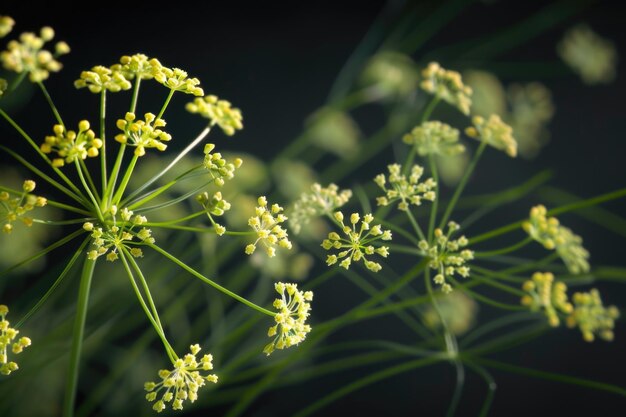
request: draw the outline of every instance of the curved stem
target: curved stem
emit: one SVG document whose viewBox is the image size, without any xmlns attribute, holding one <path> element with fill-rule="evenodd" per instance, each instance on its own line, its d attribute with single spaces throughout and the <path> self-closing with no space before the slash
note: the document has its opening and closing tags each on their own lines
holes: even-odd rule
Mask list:
<svg viewBox="0 0 626 417">
<path fill-rule="evenodd" d="M 508 247 L 496 250 L 491 251 L 479 252 L 474 253 L 475 258 L 486 258 L 499 255 L 507 254 L 515 251 L 519 249 L 524 247 L 534 240 L 529 236 L 523 240 L 519 242 Z"/>
<path fill-rule="evenodd" d="M 106 132 L 106 88 L 101 91 L 100 100 L 100 138 L 102 141 L 102 147 L 100 150 L 101 174 L 102 192 L 107 189 L 107 180 L 108 182 L 107 173 L 106 144 L 106 140 L 105 136 Z"/>
<path fill-rule="evenodd" d="M 176 90 L 172 89 L 170 89 L 170 91 L 159 113 L 157 117 L 157 119 L 161 119 L 168 106 L 170 101 L 174 94 Z"/>
<path fill-rule="evenodd" d="M 42 81 L 38 81 L 37 83 L 40 88 L 54 115 L 58 123 L 63 126 L 64 130 L 67 130 L 63 121 L 54 103 L 43 82 Z"/>
<path fill-rule="evenodd" d="M 74 409 L 78 382 L 79 366 L 85 325 L 87 313 L 90 288 L 96 261 L 91 259 L 85 258 L 79 289 L 76 314 L 74 324 L 68 371 L 68 377 L 66 383 L 65 394 L 63 406 L 63 417 L 72 417 L 74 413 Z"/>
</svg>

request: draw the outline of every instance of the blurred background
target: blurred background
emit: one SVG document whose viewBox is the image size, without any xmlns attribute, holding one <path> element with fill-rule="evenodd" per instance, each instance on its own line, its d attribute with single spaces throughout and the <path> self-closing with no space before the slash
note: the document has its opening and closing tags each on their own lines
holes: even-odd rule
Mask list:
<svg viewBox="0 0 626 417">
<path fill-rule="evenodd" d="M 299 2 L 283 6 L 262 2 L 251 5 L 238 2 L 111 2 L 95 4 L 95 13 L 78 2 L 4 2 L 0 12 L 16 19 L 15 34 L 49 25 L 73 50 L 61 59 L 65 68 L 46 83 L 58 107 L 72 125 L 97 113 L 97 100 L 85 91 L 76 92 L 72 86 L 82 70 L 117 62 L 120 56 L 139 52 L 159 59 L 164 65 L 180 67 L 201 80 L 204 91 L 229 100 L 244 113 L 244 130 L 233 137 L 215 136 L 220 149 L 251 153 L 266 161 L 301 134 L 311 116 L 331 98 L 341 97 L 358 86 L 360 74 L 366 63 L 390 34 L 412 34 L 393 44 L 422 66 L 431 60 L 461 72 L 474 68 L 495 74 L 503 85 L 540 81 L 551 91 L 555 114 L 547 126 L 549 141 L 534 158 L 511 160 L 496 152 L 487 152 L 469 186 L 468 194 L 489 193 L 520 182 L 547 168 L 554 174 L 549 185 L 586 198 L 624 187 L 624 135 L 626 79 L 621 61 L 626 52 L 623 40 L 623 8 L 610 1 L 417 1 Z M 559 329 L 495 359 L 523 366 L 626 386 L 623 356 L 626 325 L 619 321 L 614 342 L 584 343 L 577 332 Z M 317 415 L 410 416 L 443 415 L 454 384 L 453 367 L 441 365 L 400 376 L 356 392 L 322 411 Z M 585 415 L 621 416 L 626 402 L 617 395 L 494 371 L 498 388 L 490 416 Z M 612 83 L 588 86 L 560 60 L 555 48 L 566 30 L 584 22 L 600 35 L 613 41 L 618 51 L 617 77 Z M 327 394 L 332 381 L 318 380 L 263 395 L 245 416 L 289 416 L 308 400 Z M 583 237 L 593 263 L 624 266 L 624 246 L 618 235 L 574 215 L 566 215 L 562 221 Z M 34 138 L 47 134 L 54 121 L 40 93 L 11 104 L 17 120 L 31 127 Z M 203 122 L 184 115 L 185 96 L 177 95 L 166 116 L 170 129 L 191 139 Z M 387 116 L 382 108 L 372 103 L 351 114 L 364 138 L 378 130 Z M 347 188 L 382 171 L 395 155 L 391 148 L 341 180 L 340 185 Z M 469 376 L 458 416 L 477 415 L 485 395 L 483 381 Z M 537 200 L 529 200 L 526 204 L 490 215 L 489 224 L 495 226 L 523 217 Z M 624 307 L 625 290 L 620 284 L 602 283 L 603 302 Z M 331 318 L 334 307 L 324 305 L 324 298 L 316 294 L 315 307 L 321 318 Z M 626 214 L 624 201 L 615 201 L 604 206 L 617 214 Z M 6 124 L 0 124 L 2 142 L 15 135 Z M 375 320 L 352 331 L 355 335 L 371 326 L 387 326 Z M 319 164 L 331 165 L 335 159 L 327 158 Z M 448 117 L 445 108 L 434 116 Z M 373 331 L 393 333 L 393 327 Z M 10 163 L 5 155 L 1 155 L 2 164 Z M 498 314 L 485 309 L 484 315 Z M 347 294 L 345 304 L 352 305 Z"/>
</svg>

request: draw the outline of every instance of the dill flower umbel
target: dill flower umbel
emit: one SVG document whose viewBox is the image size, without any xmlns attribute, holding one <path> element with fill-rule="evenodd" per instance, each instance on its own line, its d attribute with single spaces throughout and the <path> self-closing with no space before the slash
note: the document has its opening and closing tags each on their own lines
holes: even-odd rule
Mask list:
<svg viewBox="0 0 626 417">
<path fill-rule="evenodd" d="M 10 345 L 13 354 L 17 354 L 22 353 L 23 349 L 31 345 L 31 339 L 27 337 L 22 337 L 14 342 L 18 335 L 19 331 L 11 327 L 9 321 L 5 320 L 9 310 L 6 305 L 0 305 L 0 374 L 8 375 L 20 368 L 16 362 L 8 360 L 8 354 L 7 349 Z"/>
<path fill-rule="evenodd" d="M 384 174 L 380 174 L 375 177 L 374 181 L 387 195 L 376 198 L 379 206 L 386 206 L 394 202 L 399 200 L 398 209 L 404 211 L 408 210 L 410 204 L 420 206 L 423 200 L 434 201 L 436 197 L 434 189 L 436 185 L 435 181 L 430 177 L 424 181 L 419 182 L 424 170 L 420 165 L 414 165 L 408 178 L 401 174 L 401 166 L 398 164 L 388 165 L 389 176 L 388 177 L 390 188 L 387 188 L 387 179 Z"/>
<path fill-rule="evenodd" d="M 115 69 L 108 68 L 103 66 L 94 66 L 91 70 L 81 72 L 80 76 L 81 77 L 74 82 L 74 86 L 79 89 L 87 87 L 91 93 L 99 93 L 103 90 L 115 93 L 124 90 L 129 90 L 133 84 L 126 78 L 124 76 L 118 65 Z"/>
<path fill-rule="evenodd" d="M 517 143 L 514 137 L 512 128 L 501 120 L 500 116 L 493 114 L 486 120 L 481 116 L 473 116 L 472 121 L 474 126 L 466 128 L 465 133 L 470 137 L 486 143 L 491 146 L 504 152 L 511 157 L 517 156 Z"/>
<path fill-rule="evenodd" d="M 459 130 L 454 128 L 447 124 L 437 121 L 427 121 L 412 129 L 413 130 L 402 137 L 404 143 L 414 146 L 418 154 L 422 156 L 431 155 L 453 156 L 465 152 L 465 146 L 459 142 Z"/>
<path fill-rule="evenodd" d="M 419 75 L 414 62 L 409 56 L 395 52 L 385 51 L 375 55 L 370 59 L 365 68 L 362 75 L 362 79 L 365 84 L 373 84 L 381 94 L 392 96 L 401 96 L 412 93 L 417 88 Z"/>
<path fill-rule="evenodd" d="M 163 369 L 157 372 L 162 381 L 156 382 L 146 382 L 144 387 L 147 392 L 146 399 L 151 402 L 156 400 L 157 396 L 162 392 L 161 398 L 153 404 L 153 409 L 158 412 L 162 412 L 166 407 L 166 403 L 170 403 L 173 410 L 182 410 L 184 401 L 188 400 L 192 403 L 196 401 L 198 397 L 198 390 L 208 382 L 218 383 L 218 376 L 214 374 L 209 374 L 205 372 L 213 369 L 212 358 L 212 354 L 205 354 L 199 361 L 196 356 L 201 349 L 199 345 L 195 344 L 190 346 L 190 353 L 186 354 L 183 358 L 179 358 L 172 362 L 174 366 L 172 370 L 167 370 Z"/>
<path fill-rule="evenodd" d="M 530 219 L 522 224 L 523 229 L 535 240 L 540 243 L 547 249 L 552 250 L 556 250 L 570 272 L 574 274 L 578 274 L 589 271 L 590 267 L 588 261 L 589 253 L 582 245 L 582 238 L 574 233 L 568 228 L 561 225 L 556 217 L 547 217 L 547 210 L 544 205 L 539 205 L 532 208 L 530 212 Z"/>
<path fill-rule="evenodd" d="M 13 228 L 13 222 L 19 220 L 28 227 L 32 226 L 33 222 L 33 218 L 25 214 L 37 207 L 44 207 L 48 203 L 46 198 L 29 194 L 35 189 L 36 185 L 35 181 L 29 180 L 25 180 L 22 187 L 22 192 L 16 192 L 0 191 L 0 224 L 2 224 L 2 231 L 7 234 L 12 232 Z M 18 194 L 12 198 L 11 194 Z"/>
<path fill-rule="evenodd" d="M 389 253 L 389 248 L 385 246 L 376 247 L 371 243 L 377 240 L 388 241 L 392 239 L 392 233 L 388 230 L 382 230 L 380 225 L 370 226 L 374 219 L 373 214 L 365 214 L 362 221 L 358 213 L 352 213 L 350 220 L 351 226 L 345 225 L 343 213 L 339 211 L 334 213 L 334 218 L 341 227 L 343 232 L 348 238 L 342 238 L 337 232 L 332 232 L 328 234 L 328 238 L 324 240 L 321 246 L 327 250 L 333 249 L 342 250 L 336 254 L 328 255 L 326 262 L 329 266 L 334 264 L 341 260 L 339 265 L 348 270 L 352 261 L 356 262 L 363 260 L 365 267 L 374 272 L 380 271 L 382 267 L 379 263 L 369 260 L 365 257 L 376 254 L 386 258 Z M 357 225 L 361 220 L 361 224 L 357 231 Z"/>
<path fill-rule="evenodd" d="M 230 102 L 226 100 L 220 100 L 216 95 L 208 95 L 204 97 L 195 99 L 186 105 L 186 109 L 191 113 L 196 113 L 205 118 L 209 119 L 212 125 L 217 124 L 227 136 L 232 136 L 238 130 L 243 129 L 242 116 L 241 111 L 237 108 L 233 108 Z"/>
<path fill-rule="evenodd" d="M 222 216 L 225 212 L 231 208 L 231 204 L 222 197 L 222 193 L 218 191 L 211 196 L 206 192 L 200 194 L 195 198 L 204 208 L 210 221 L 214 227 L 215 231 L 218 236 L 222 236 L 226 231 L 225 227 L 215 222 L 212 216 Z"/>
<path fill-rule="evenodd" d="M 456 223 L 452 221 L 448 223 L 448 231 L 445 235 L 442 230 L 438 228 L 434 231 L 434 240 L 432 244 L 425 240 L 420 241 L 418 246 L 429 259 L 429 267 L 439 272 L 433 278 L 434 283 L 441 286 L 441 290 L 446 294 L 452 292 L 452 286 L 447 282 L 446 278 L 457 274 L 465 278 L 469 276 L 470 272 L 470 268 L 465 264 L 474 258 L 474 252 L 468 249 L 464 249 L 469 243 L 468 239 L 463 235 L 455 240 L 451 239 L 452 234 L 459 230 L 460 226 Z"/>
<path fill-rule="evenodd" d="M 616 73 L 617 53 L 615 45 L 610 41 L 601 37 L 593 31 L 586 25 L 578 25 L 567 32 L 557 47 L 557 51 L 565 63 L 569 65 L 582 79 L 587 84 L 591 84 L 609 83 L 615 79 Z"/>
<path fill-rule="evenodd" d="M 0 38 L 4 37 L 9 34 L 12 30 L 15 23 L 14 19 L 13 19 L 9 16 L 0 16 Z"/>
<path fill-rule="evenodd" d="M 161 84 L 173 91 L 177 91 L 196 96 L 204 96 L 203 88 L 199 87 L 200 81 L 196 78 L 189 78 L 187 72 L 178 68 L 171 68 L 163 67 L 158 71 L 153 71 L 154 79 Z"/>
<path fill-rule="evenodd" d="M 298 344 L 305 339 L 307 334 L 311 331 L 311 326 L 306 323 L 310 309 L 310 302 L 313 298 L 313 293 L 309 291 L 304 292 L 297 289 L 297 284 L 292 284 L 279 282 L 275 284 L 275 289 L 280 296 L 273 303 L 273 307 L 279 311 L 275 316 L 275 325 L 269 328 L 268 332 L 268 336 L 273 338 L 272 342 L 265 346 L 264 351 L 268 356 L 276 349 L 285 349 Z"/>
<path fill-rule="evenodd" d="M 233 178 L 235 174 L 235 170 L 241 166 L 243 162 L 241 158 L 235 158 L 233 162 L 229 162 L 218 152 L 214 153 L 212 152 L 215 148 L 215 144 L 209 143 L 204 146 L 204 156 L 203 165 L 206 170 L 208 170 L 214 181 L 217 186 L 220 187 L 224 185 L 225 181 Z"/>
<path fill-rule="evenodd" d="M 469 115 L 470 111 L 472 90 L 469 86 L 464 85 L 461 76 L 458 72 L 444 69 L 437 62 L 431 62 L 422 72 L 423 79 L 420 84 L 421 88 L 430 93 L 456 107 L 465 115 Z"/>
<path fill-rule="evenodd" d="M 619 316 L 619 310 L 614 306 L 604 307 L 599 292 L 593 288 L 590 292 L 584 293 L 575 293 L 572 298 L 574 306 L 573 312 L 567 319 L 567 323 L 568 327 L 579 327 L 585 341 L 592 342 L 597 335 L 604 340 L 608 341 L 612 341 L 614 336 L 614 322 Z"/>
<path fill-rule="evenodd" d="M 538 311 L 542 310 L 547 317 L 549 324 L 553 327 L 557 327 L 560 323 L 560 321 L 558 313 L 569 314 L 573 312 L 573 306 L 568 300 L 567 291 L 567 287 L 564 282 L 554 280 L 554 275 L 549 272 L 542 273 L 538 272 L 533 274 L 532 279 L 524 282 L 522 289 L 529 294 L 522 297 L 521 302 L 523 305 L 528 307 L 533 311 Z"/>
<path fill-rule="evenodd" d="M 86 120 L 82 120 L 78 125 L 78 133 L 72 130 L 67 131 L 63 125 L 58 124 L 53 127 L 54 136 L 46 136 L 44 142 L 40 147 L 41 151 L 46 154 L 54 152 L 60 157 L 52 160 L 52 165 L 56 167 L 60 167 L 78 160 L 83 160 L 89 157 L 95 157 L 99 155 L 99 150 L 103 145 L 102 139 L 96 137 L 94 131 L 90 129 L 90 123 Z"/>
<path fill-rule="evenodd" d="M 135 155 L 140 157 L 145 155 L 145 148 L 155 148 L 160 151 L 164 151 L 168 146 L 164 143 L 171 141 L 171 135 L 160 129 L 166 125 L 165 120 L 158 118 L 153 113 L 146 113 L 144 116 L 145 120 L 136 120 L 136 114 L 128 111 L 123 119 L 118 119 L 116 125 L 123 132 L 115 136 L 115 140 L 126 145 L 135 147 Z"/>
<path fill-rule="evenodd" d="M 276 246 L 290 250 L 292 245 L 288 238 L 287 231 L 279 224 L 286 221 L 287 217 L 282 213 L 283 208 L 277 204 L 273 204 L 269 209 L 266 197 L 262 196 L 257 199 L 258 205 L 255 210 L 255 215 L 249 218 L 248 225 L 256 232 L 257 238 L 254 243 L 247 245 L 244 252 L 249 255 L 255 252 L 257 244 L 262 243 L 268 256 L 271 257 L 275 256 Z"/>
<path fill-rule="evenodd" d="M 30 82 L 40 82 L 46 80 L 49 76 L 50 72 L 57 72 L 61 70 L 62 64 L 55 58 L 65 53 L 69 52 L 69 48 L 65 42 L 58 42 L 55 47 L 55 53 L 50 52 L 49 50 L 43 49 L 45 43 L 51 41 L 55 35 L 54 30 L 50 27 L 43 27 L 40 31 L 39 36 L 31 32 L 25 32 L 20 35 L 19 40 L 11 40 L 7 45 L 7 50 L 0 53 L 0 59 L 5 69 L 18 73 L 28 72 Z M 5 23 L 4 28 L 8 27 Z"/>
<path fill-rule="evenodd" d="M 302 193 L 299 199 L 295 202 L 290 214 L 289 221 L 294 233 L 298 234 L 303 226 L 308 223 L 314 217 L 325 215 L 330 215 L 337 209 L 341 207 L 348 202 L 352 195 L 352 191 L 348 189 L 340 190 L 336 184 L 332 183 L 326 187 L 322 187 L 319 183 L 315 183 L 310 187 L 310 192 Z"/>
</svg>

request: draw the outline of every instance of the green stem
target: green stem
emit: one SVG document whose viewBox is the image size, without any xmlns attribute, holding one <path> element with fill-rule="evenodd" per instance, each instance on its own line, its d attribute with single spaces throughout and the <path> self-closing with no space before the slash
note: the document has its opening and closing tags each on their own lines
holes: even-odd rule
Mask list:
<svg viewBox="0 0 626 417">
<path fill-rule="evenodd" d="M 436 184 L 435 192 L 436 194 L 435 200 L 432 203 L 430 214 L 429 222 L 428 235 L 428 240 L 432 241 L 434 233 L 436 221 L 436 217 L 438 209 L 438 204 L 440 196 L 439 189 L 439 180 L 437 166 L 432 155 L 429 155 L 428 159 L 431 173 Z"/>
<path fill-rule="evenodd" d="M 134 170 L 134 168 L 138 159 L 138 155 L 134 154 L 132 159 L 126 170 L 125 174 L 112 200 L 113 204 L 119 204 Z"/>
<path fill-rule="evenodd" d="M 63 126 L 64 130 L 67 131 L 67 130 L 63 121 L 54 103 L 43 82 L 39 81 L 37 83 L 41 90 L 53 113 L 58 123 Z"/>
<path fill-rule="evenodd" d="M 269 316 L 274 317 L 276 313 L 259 306 L 220 285 L 206 277 L 163 249 L 153 244 L 148 244 L 148 246 L 161 254 L 194 276 L 218 290 L 253 309 Z"/>
<path fill-rule="evenodd" d="M 407 209 L 406 212 L 407 216 L 418 236 L 421 240 L 426 240 L 426 238 L 423 232 L 412 213 L 410 209 Z"/>
<path fill-rule="evenodd" d="M 106 89 L 102 89 L 100 97 L 100 138 L 102 141 L 102 147 L 100 150 L 101 174 L 102 188 L 103 193 L 107 188 L 107 182 L 108 178 L 107 171 L 106 144 L 106 140 L 105 136 L 106 132 Z"/>
<path fill-rule="evenodd" d="M 474 253 L 475 258 L 486 258 L 499 255 L 507 254 L 515 251 L 519 249 L 524 247 L 534 240 L 529 236 L 523 240 L 511 246 L 496 250 L 491 251 L 479 252 Z"/>
<path fill-rule="evenodd" d="M 465 360 L 465 362 L 470 369 L 474 370 L 477 374 L 481 376 L 486 383 L 488 390 L 486 398 L 481 409 L 479 417 L 486 417 L 491 407 L 495 394 L 497 387 L 494 379 L 489 372 L 482 367 L 469 360 Z"/>
<path fill-rule="evenodd" d="M 94 208 L 100 221 L 104 222 L 104 218 L 100 210 L 99 204 L 97 200 L 92 193 L 83 175 L 81 166 L 78 162 L 78 160 L 75 160 L 75 165 L 82 184 L 84 188 L 91 200 Z"/>
<path fill-rule="evenodd" d="M 72 417 L 74 413 L 76 394 L 78 385 L 79 367 L 85 325 L 87 313 L 90 288 L 96 261 L 86 258 L 84 264 L 79 289 L 76 314 L 75 318 L 70 355 L 67 381 L 66 382 L 65 394 L 63 406 L 63 417 Z"/>
<path fill-rule="evenodd" d="M 443 227 L 449 219 L 456 204 L 465 187 L 479 160 L 487 144 L 485 141 L 482 141 L 478 148 L 476 153 L 470 163 L 468 167 L 456 188 L 452 198 L 448 204 L 445 211 L 440 223 L 439 228 Z"/>
<path fill-rule="evenodd" d="M 105 210 L 112 203 L 113 199 L 113 191 L 116 185 L 119 174 L 124 157 L 125 151 L 127 144 L 121 144 L 118 151 L 117 157 L 110 175 L 106 190 L 103 195 L 103 204 L 108 204 L 101 209 Z"/>
<path fill-rule="evenodd" d="M 129 112 L 131 113 L 135 113 L 136 109 L 141 81 L 141 78 L 138 74 L 135 79 L 135 82 L 133 90 L 133 94 L 131 100 Z"/>
<path fill-rule="evenodd" d="M 170 101 L 174 94 L 176 90 L 172 89 L 170 89 L 170 91 L 159 113 L 157 117 L 157 119 L 161 119 L 168 106 Z"/>
</svg>

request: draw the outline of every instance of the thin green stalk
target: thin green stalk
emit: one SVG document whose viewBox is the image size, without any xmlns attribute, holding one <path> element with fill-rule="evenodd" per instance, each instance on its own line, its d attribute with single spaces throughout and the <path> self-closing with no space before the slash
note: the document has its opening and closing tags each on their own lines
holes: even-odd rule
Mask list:
<svg viewBox="0 0 626 417">
<path fill-rule="evenodd" d="M 436 163 L 435 163 L 433 155 L 429 155 L 428 157 L 431 173 L 434 180 L 437 185 L 435 189 L 436 196 L 434 201 L 432 203 L 429 220 L 428 236 L 428 240 L 432 242 L 432 238 L 433 239 L 436 221 L 436 217 L 438 209 L 438 204 L 440 196 L 439 188 L 440 190 L 438 172 Z M 442 222 L 443 225 L 446 222 Z"/>
<path fill-rule="evenodd" d="M 472 275 L 472 279 L 476 279 L 480 282 L 514 295 L 520 297 L 526 295 L 526 293 L 516 288 L 492 280 L 479 274 L 473 273 Z"/>
<path fill-rule="evenodd" d="M 102 201 L 106 205 L 101 208 L 104 210 L 110 206 L 113 200 L 113 191 L 115 188 L 120 171 L 124 156 L 127 145 L 122 143 L 119 148 L 115 163 L 111 171 L 106 190 L 103 194 Z"/>
<path fill-rule="evenodd" d="M 476 358 L 472 357 L 471 361 L 489 368 L 492 368 L 521 375 L 560 382 L 613 393 L 621 396 L 626 397 L 626 389 L 621 387 L 610 384 L 574 377 L 521 367 L 485 358 Z"/>
<path fill-rule="evenodd" d="M 465 382 L 465 372 L 463 364 L 458 358 L 455 362 L 455 367 L 457 378 L 456 377 L 455 389 L 449 405 L 448 409 L 446 413 L 446 417 L 453 417 L 456 411 L 461 398 L 462 393 Z"/>
<path fill-rule="evenodd" d="M 170 91 L 159 113 L 157 117 L 157 119 L 161 119 L 169 104 L 171 99 L 173 96 L 176 90 L 172 89 L 170 89 Z"/>
<path fill-rule="evenodd" d="M 423 232 L 412 213 L 410 209 L 409 209 L 404 212 L 408 215 L 407 216 L 419 238 L 422 240 L 426 240 L 426 238 Z M 436 211 L 436 207 L 432 210 Z"/>
<path fill-rule="evenodd" d="M 130 179 L 134 170 L 136 163 L 139 157 L 137 154 L 133 154 L 133 156 L 126 170 L 123 178 L 113 197 L 112 202 L 115 204 L 119 204 L 120 200 L 121 200 Z"/>
<path fill-rule="evenodd" d="M 505 315 L 497 318 L 474 329 L 462 337 L 460 344 L 462 347 L 466 347 L 476 340 L 485 335 L 506 326 L 528 320 L 537 321 L 538 315 L 528 312 Z"/>
<path fill-rule="evenodd" d="M 492 306 L 501 309 L 506 310 L 519 311 L 523 311 L 527 308 L 520 306 L 514 306 L 498 302 L 480 294 L 473 291 L 467 288 L 463 288 L 462 291 L 466 293 L 472 298 L 476 299 L 476 300 Z M 458 286 L 458 282 L 452 278 L 448 277 L 456 286 Z"/>
<path fill-rule="evenodd" d="M 74 192 L 85 200 L 84 197 L 78 188 L 67 177 L 59 168 L 53 166 L 51 161 L 46 154 L 43 153 L 40 148 L 28 134 L 5 112 L 0 107 L 0 113 L 7 121 L 31 146 L 39 155 L 64 181 Z M 25 165 L 29 166 L 23 158 L 17 158 L 15 152 L 8 152 Z M 53 186 L 56 182 L 50 182 Z M 35 172 L 34 169 L 28 168 Z M 2 149 L 6 149 L 3 145 Z M 47 179 L 43 175 L 42 178 Z M 62 191 L 64 189 L 58 188 Z"/>
<path fill-rule="evenodd" d="M 98 193 L 98 188 L 96 187 L 90 172 L 85 163 L 84 160 L 80 159 L 78 161 L 82 170 L 84 176 L 89 186 L 89 188 L 93 194 L 97 203 L 96 207 L 99 207 L 100 201 L 100 197 Z"/>
<path fill-rule="evenodd" d="M 65 393 L 63 407 L 63 417 L 72 417 L 74 413 L 76 394 L 78 386 L 79 366 L 82 348 L 83 338 L 89 300 L 90 288 L 96 261 L 91 259 L 85 258 L 79 288 L 76 313 L 73 332 L 69 363 L 68 374 L 65 389 Z"/>
<path fill-rule="evenodd" d="M 90 198 L 97 215 L 101 222 L 105 220 L 101 212 L 98 201 L 92 193 L 86 181 L 84 176 L 80 165 L 76 159 L 75 161 L 75 166 L 82 184 L 89 197 Z"/>
<path fill-rule="evenodd" d="M 125 201 L 124 199 L 123 205 L 127 206 L 131 209 L 135 209 L 143 205 L 157 197 L 181 181 L 187 175 L 200 168 L 201 165 L 190 169 L 173 180 L 164 185 L 141 196 L 137 197 L 137 199 L 131 202 L 129 197 Z M 130 204 L 125 203 L 128 201 Z M 133 194 L 137 194 L 134 191 Z"/>
<path fill-rule="evenodd" d="M 167 258 L 188 272 L 202 281 L 210 285 L 216 289 L 253 309 L 269 316 L 274 317 L 276 313 L 259 306 L 220 285 L 206 277 L 177 258 L 161 248 L 153 244 L 149 244 L 147 245 Z"/>
<path fill-rule="evenodd" d="M 131 100 L 129 112 L 134 113 L 135 113 L 136 109 L 141 81 L 141 77 L 140 76 L 136 76 L 135 78 L 135 82 L 133 90 L 133 94 Z"/>
<path fill-rule="evenodd" d="M 107 175 L 106 140 L 105 136 L 106 132 L 106 88 L 101 90 L 100 99 L 100 138 L 102 141 L 102 148 L 100 149 L 101 181 L 103 193 L 107 189 L 108 173 Z"/>
<path fill-rule="evenodd" d="M 52 99 L 43 82 L 41 81 L 37 81 L 38 86 L 39 86 L 55 117 L 58 123 L 63 126 L 64 130 L 67 130 L 63 121 Z"/>
<path fill-rule="evenodd" d="M 83 254 L 83 250 L 89 241 L 91 239 L 87 237 L 75 252 L 71 259 L 66 263 L 65 267 L 61 273 L 55 281 L 46 292 L 28 312 L 19 320 L 15 326 L 15 328 L 18 328 L 24 323 L 43 306 L 48 299 L 53 293 L 67 275 L 74 265 L 79 256 Z"/>
<path fill-rule="evenodd" d="M 486 251 L 482 252 L 478 251 L 474 253 L 475 258 L 488 258 L 494 256 L 506 254 L 516 251 L 524 247 L 533 241 L 532 237 L 529 236 L 517 243 L 507 247 L 496 250 L 490 251 Z"/>
<path fill-rule="evenodd" d="M 202 132 L 186 147 L 162 170 L 128 196 L 124 202 L 130 201 L 138 195 L 144 190 L 158 180 L 172 168 L 185 156 L 207 136 L 210 132 L 213 125 L 211 124 L 204 128 Z"/>
<path fill-rule="evenodd" d="M 128 259 L 132 259 L 132 255 L 128 252 L 126 248 L 122 246 L 120 249 L 120 257 L 131 283 L 140 304 L 149 320 L 155 329 L 161 340 L 172 363 L 174 363 L 178 358 L 174 350 L 166 337 L 162 326 L 158 317 L 156 314 L 156 309 L 148 292 L 148 296 L 154 311 L 151 312 L 146 303 L 137 284 L 133 273 L 128 263 Z"/>
<path fill-rule="evenodd" d="M 477 150 L 464 174 L 456 188 L 452 198 L 451 199 L 448 204 L 439 225 L 439 229 L 443 227 L 449 219 L 451 214 L 454 209 L 457 202 L 464 189 L 480 158 L 488 142 L 482 141 Z"/>
<path fill-rule="evenodd" d="M 486 417 L 491 407 L 495 394 L 497 387 L 496 383 L 494 379 L 488 371 L 482 367 L 476 364 L 470 360 L 465 360 L 466 365 L 471 369 L 481 376 L 487 385 L 488 390 L 487 395 L 484 402 L 480 412 L 479 417 Z"/>
</svg>

